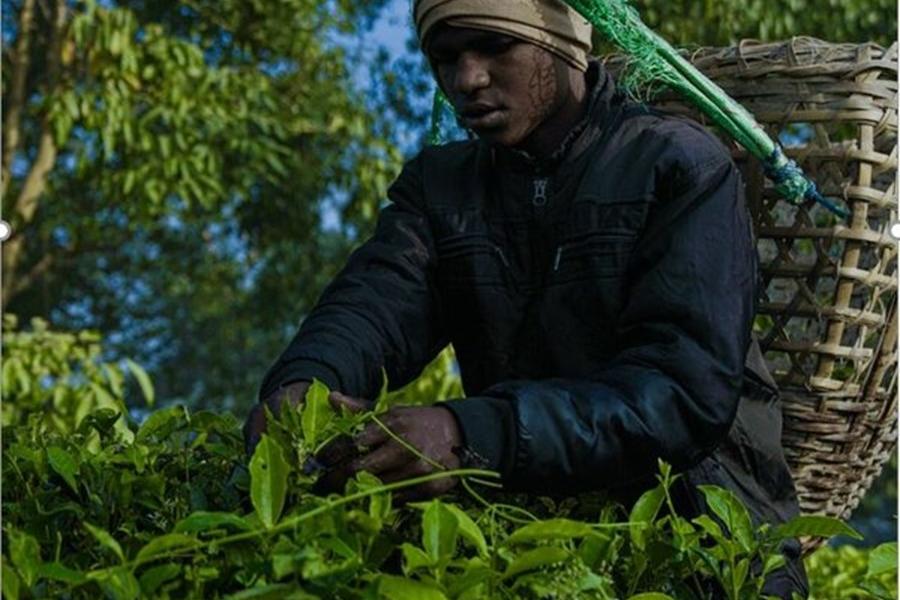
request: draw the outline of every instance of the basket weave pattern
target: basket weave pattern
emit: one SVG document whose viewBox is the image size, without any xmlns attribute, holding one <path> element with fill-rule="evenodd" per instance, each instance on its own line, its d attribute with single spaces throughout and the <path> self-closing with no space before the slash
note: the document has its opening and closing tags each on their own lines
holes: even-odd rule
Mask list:
<svg viewBox="0 0 900 600">
<path fill-rule="evenodd" d="M 747 200 L 756 226 L 762 276 L 760 301 L 754 326 L 769 367 L 782 392 L 784 418 L 783 441 L 804 513 L 848 518 L 894 449 L 897 433 L 897 242 L 888 235 L 890 224 L 897 220 L 897 44 L 887 49 L 871 44 L 832 44 L 809 38 L 798 38 L 782 43 L 745 42 L 726 49 L 703 49 L 690 56 L 691 62 L 747 108 L 828 197 L 843 201 L 853 214 L 845 223 L 817 205 L 796 207 L 781 199 L 763 175 L 761 164 L 732 142 L 728 142 L 747 182 Z M 656 104 L 706 121 L 670 96 Z"/>
</svg>

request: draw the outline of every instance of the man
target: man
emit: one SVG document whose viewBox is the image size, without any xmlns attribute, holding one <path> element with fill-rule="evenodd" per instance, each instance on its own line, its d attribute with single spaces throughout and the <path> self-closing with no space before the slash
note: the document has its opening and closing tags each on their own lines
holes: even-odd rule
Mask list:
<svg viewBox="0 0 900 600">
<path fill-rule="evenodd" d="M 479 466 L 500 471 L 507 489 L 572 491 L 604 489 L 628 498 L 652 484 L 659 457 L 685 473 L 678 491 L 680 507 L 690 516 L 703 509 L 696 484 L 712 483 L 734 490 L 749 506 L 756 522 L 781 522 L 797 514 L 795 494 L 780 445 L 780 416 L 776 389 L 750 331 L 756 303 L 757 256 L 739 175 L 724 147 L 698 125 L 659 114 L 624 98 L 600 64 L 589 60 L 591 26 L 559 0 L 417 0 L 414 15 L 420 41 L 440 86 L 476 140 L 426 148 L 407 165 L 388 193 L 393 203 L 382 212 L 375 235 L 354 253 L 263 382 L 260 396 L 275 409 L 285 399 L 298 402 L 314 377 L 336 390 L 331 401 L 359 410 L 378 393 L 383 366 L 393 389 L 412 381 L 448 342 L 454 343 L 467 397 L 430 407 L 395 409 L 384 418 L 390 428 L 427 456 L 446 467 Z M 390 482 L 433 471 L 374 425 L 355 441 L 371 450 L 362 457 L 334 448 L 321 457 L 336 488 L 357 470 L 367 470 Z M 796 544 L 784 549 L 790 563 L 769 581 L 768 592 L 788 597 L 806 586 Z M 251 447 L 265 428 L 264 410 L 258 406 L 249 417 L 245 430 Z M 446 478 L 410 491 L 409 498 L 445 493 L 455 482 Z"/>
</svg>

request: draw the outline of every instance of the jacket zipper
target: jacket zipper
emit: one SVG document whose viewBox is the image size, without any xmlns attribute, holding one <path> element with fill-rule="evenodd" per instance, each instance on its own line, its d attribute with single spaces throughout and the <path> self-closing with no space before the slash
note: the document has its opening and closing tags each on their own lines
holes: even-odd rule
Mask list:
<svg viewBox="0 0 900 600">
<path fill-rule="evenodd" d="M 533 180 L 533 191 L 532 204 L 536 207 L 545 207 L 548 201 L 547 190 L 549 178 L 545 177 L 538 177 Z"/>
</svg>

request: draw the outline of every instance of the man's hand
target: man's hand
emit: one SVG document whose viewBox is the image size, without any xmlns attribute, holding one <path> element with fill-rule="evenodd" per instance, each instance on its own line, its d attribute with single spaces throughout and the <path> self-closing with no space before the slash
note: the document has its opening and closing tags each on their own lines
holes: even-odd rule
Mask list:
<svg viewBox="0 0 900 600">
<path fill-rule="evenodd" d="M 455 417 L 448 409 L 438 406 L 425 407 L 397 407 L 380 416 L 379 420 L 395 435 L 420 452 L 427 460 L 418 457 L 389 435 L 378 423 L 372 422 L 348 444 L 346 439 L 327 445 L 315 458 L 330 471 L 319 481 L 323 489 L 330 491 L 343 491 L 345 482 L 358 471 L 366 471 L 378 476 L 383 482 L 393 482 L 425 475 L 445 469 L 459 469 L 460 459 L 452 450 L 462 444 L 461 435 Z M 442 478 L 404 490 L 396 495 L 399 501 L 429 498 L 445 493 L 456 485 L 456 478 Z M 339 411 L 342 405 L 356 412 L 369 408 L 366 402 L 333 391 L 328 398 Z M 369 451 L 361 456 L 356 453 L 356 446 L 364 446 Z"/>
<path fill-rule="evenodd" d="M 265 407 L 268 406 L 273 415 L 277 418 L 280 414 L 283 402 L 288 401 L 295 406 L 302 402 L 311 383 L 306 381 L 299 381 L 281 388 L 264 400 L 252 408 L 244 424 L 243 432 L 247 453 L 252 454 L 262 435 L 266 431 L 267 427 Z"/>
</svg>

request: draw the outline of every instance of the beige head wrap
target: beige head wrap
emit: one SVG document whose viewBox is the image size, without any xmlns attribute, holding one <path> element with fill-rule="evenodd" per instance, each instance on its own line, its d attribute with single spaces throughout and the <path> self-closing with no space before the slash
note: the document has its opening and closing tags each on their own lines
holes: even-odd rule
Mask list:
<svg viewBox="0 0 900 600">
<path fill-rule="evenodd" d="M 431 30 L 442 22 L 455 26 L 487 30 L 506 34 L 539 46 L 559 56 L 574 67 L 584 71 L 587 67 L 587 56 L 591 49 L 591 25 L 561 0 L 415 0 L 414 17 L 420 43 L 424 43 Z"/>
</svg>

